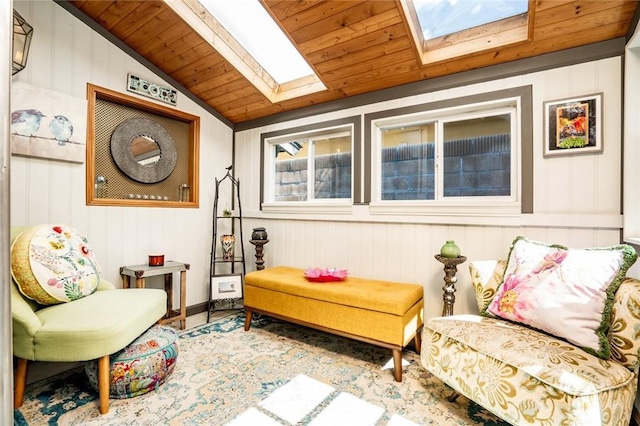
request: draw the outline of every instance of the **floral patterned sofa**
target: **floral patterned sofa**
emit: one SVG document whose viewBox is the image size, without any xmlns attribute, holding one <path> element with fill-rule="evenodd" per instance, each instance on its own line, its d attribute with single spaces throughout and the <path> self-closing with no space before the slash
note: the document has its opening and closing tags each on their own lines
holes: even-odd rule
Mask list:
<svg viewBox="0 0 640 426">
<path fill-rule="evenodd" d="M 458 393 L 474 401 L 508 422 L 517 425 L 629 425 L 637 389 L 640 341 L 640 281 L 624 276 L 637 257 L 632 247 L 623 245 L 609 248 L 576 250 L 531 241 L 518 236 L 511 248 L 508 260 L 474 262 L 469 266 L 481 315 L 458 315 L 434 318 L 426 322 L 423 331 L 421 364 L 455 391 L 448 400 L 454 401 Z"/>
</svg>

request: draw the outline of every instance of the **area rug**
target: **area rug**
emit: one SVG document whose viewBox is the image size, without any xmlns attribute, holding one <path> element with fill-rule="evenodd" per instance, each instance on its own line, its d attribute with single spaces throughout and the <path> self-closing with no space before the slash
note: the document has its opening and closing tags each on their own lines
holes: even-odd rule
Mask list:
<svg viewBox="0 0 640 426">
<path fill-rule="evenodd" d="M 403 382 L 393 381 L 391 351 L 378 347 L 262 316 L 254 320 L 250 331 L 244 332 L 244 315 L 240 312 L 180 333 L 178 360 L 173 374 L 157 389 L 138 397 L 126 399 L 111 399 L 109 412 L 101 416 L 98 411 L 97 393 L 90 386 L 83 369 L 76 369 L 27 386 L 24 406 L 14 412 L 14 425 L 228 425 L 368 425 L 384 426 L 433 425 L 508 425 L 462 396 L 451 404 L 445 399 L 450 390 L 420 366 L 419 356 L 410 350 L 403 353 Z"/>
</svg>

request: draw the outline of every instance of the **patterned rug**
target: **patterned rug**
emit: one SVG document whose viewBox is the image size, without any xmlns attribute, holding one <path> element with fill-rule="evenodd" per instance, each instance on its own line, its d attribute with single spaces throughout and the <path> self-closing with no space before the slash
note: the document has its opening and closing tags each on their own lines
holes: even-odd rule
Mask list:
<svg viewBox="0 0 640 426">
<path fill-rule="evenodd" d="M 180 333 L 178 360 L 173 374 L 155 391 L 131 399 L 110 399 L 110 411 L 104 415 L 98 413 L 97 395 L 90 386 L 83 369 L 75 369 L 28 386 L 23 407 L 13 412 L 15 425 L 224 425 L 323 425 L 336 424 L 390 426 L 413 425 L 508 425 L 462 396 L 454 404 L 446 401 L 449 389 L 420 366 L 419 356 L 410 350 L 403 353 L 404 363 L 403 382 L 393 381 L 391 351 L 366 344 L 262 316 L 254 320 L 250 332 L 244 332 L 244 314 L 237 313 Z"/>
</svg>

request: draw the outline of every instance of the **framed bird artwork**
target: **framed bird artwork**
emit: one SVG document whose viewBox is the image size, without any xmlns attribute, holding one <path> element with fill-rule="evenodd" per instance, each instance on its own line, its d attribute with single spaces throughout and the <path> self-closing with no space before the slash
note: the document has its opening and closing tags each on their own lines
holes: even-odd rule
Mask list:
<svg viewBox="0 0 640 426">
<path fill-rule="evenodd" d="M 79 98 L 19 82 L 13 82 L 11 92 L 11 154 L 16 155 L 28 156 L 80 163 L 85 162 L 86 148 L 86 125 L 87 103 L 86 99 Z"/>
</svg>

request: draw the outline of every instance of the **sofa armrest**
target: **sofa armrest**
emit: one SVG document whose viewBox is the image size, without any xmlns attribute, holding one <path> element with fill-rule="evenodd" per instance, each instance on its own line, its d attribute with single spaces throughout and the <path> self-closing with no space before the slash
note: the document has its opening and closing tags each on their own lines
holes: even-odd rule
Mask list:
<svg viewBox="0 0 640 426">
<path fill-rule="evenodd" d="M 489 304 L 492 300 L 499 285 L 502 281 L 507 262 L 504 260 L 483 260 L 470 263 L 469 268 L 478 307 L 480 314 L 484 312 Z"/>
<path fill-rule="evenodd" d="M 640 339 L 638 339 L 638 330 L 640 330 L 640 280 L 627 277 L 622 283 L 615 294 L 611 314 L 611 320 L 609 332 L 609 338 L 611 349 L 612 357 L 628 368 L 635 371 L 639 366 L 639 361 Z"/>
<path fill-rule="evenodd" d="M 21 335 L 34 336 L 41 327 L 42 325 L 33 308 L 20 293 L 16 286 L 12 281 L 11 290 L 11 305 L 13 328 L 13 335 L 17 333 Z"/>
</svg>

